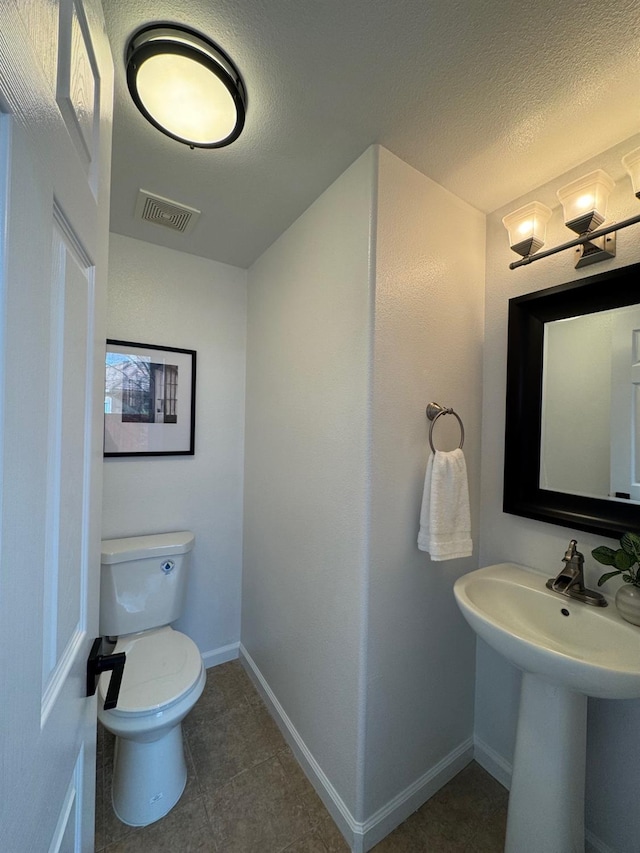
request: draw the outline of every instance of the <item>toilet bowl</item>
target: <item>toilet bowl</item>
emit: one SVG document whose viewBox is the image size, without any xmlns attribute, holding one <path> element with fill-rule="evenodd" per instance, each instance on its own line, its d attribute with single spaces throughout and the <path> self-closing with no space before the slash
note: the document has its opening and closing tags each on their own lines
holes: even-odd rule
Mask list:
<svg viewBox="0 0 640 853">
<path fill-rule="evenodd" d="M 102 673 L 98 688 L 98 717 L 102 724 L 117 737 L 112 788 L 112 802 L 115 813 L 122 822 L 135 826 L 145 826 L 166 815 L 180 799 L 186 783 L 187 773 L 182 740 L 181 723 L 202 693 L 206 679 L 205 669 L 198 649 L 186 635 L 167 626 L 119 638 L 113 653 L 126 652 L 126 662 L 117 707 L 106 711 L 103 706 L 112 673 Z"/>
<path fill-rule="evenodd" d="M 122 822 L 134 826 L 145 826 L 165 816 L 181 797 L 187 778 L 181 723 L 202 693 L 207 675 L 199 651 L 193 640 L 169 625 L 182 613 L 189 554 L 195 537 L 189 532 L 102 541 L 100 630 L 102 635 L 117 639 L 112 653 L 125 652 L 126 660 L 116 707 L 105 711 L 104 705 L 112 673 L 104 671 L 98 682 L 98 718 L 105 728 L 116 736 L 112 790 L 113 811 Z"/>
</svg>

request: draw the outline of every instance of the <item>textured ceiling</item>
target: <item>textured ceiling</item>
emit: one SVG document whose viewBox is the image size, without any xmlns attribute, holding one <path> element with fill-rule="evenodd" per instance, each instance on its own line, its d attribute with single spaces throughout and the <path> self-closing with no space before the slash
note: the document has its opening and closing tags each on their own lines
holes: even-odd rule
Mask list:
<svg viewBox="0 0 640 853">
<path fill-rule="evenodd" d="M 491 211 L 640 131 L 640 18 L 636 0 L 611 0 L 605 6 L 590 0 L 395 0 L 122 0 L 103 0 L 116 68 L 111 230 L 246 268 L 372 143 L 378 143 L 483 212 Z M 241 138 L 226 149 L 193 151 L 161 134 L 144 121 L 128 97 L 124 74 L 124 50 L 128 38 L 140 25 L 155 21 L 177 21 L 201 30 L 230 54 L 242 74 L 248 93 L 247 121 Z M 199 209 L 203 213 L 192 235 L 180 236 L 160 226 L 135 221 L 133 215 L 139 187 Z"/>
</svg>

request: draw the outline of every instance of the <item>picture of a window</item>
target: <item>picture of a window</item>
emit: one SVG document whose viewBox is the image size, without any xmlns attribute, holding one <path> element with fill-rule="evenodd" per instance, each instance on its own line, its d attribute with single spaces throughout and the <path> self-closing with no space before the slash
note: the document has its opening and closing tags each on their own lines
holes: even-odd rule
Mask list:
<svg viewBox="0 0 640 853">
<path fill-rule="evenodd" d="M 138 359 L 135 364 L 135 375 L 127 375 L 123 380 L 122 422 L 156 423 L 177 424 L 177 404 L 178 366 L 148 362 Z"/>
<path fill-rule="evenodd" d="M 178 366 L 174 365 L 164 365 L 164 381 L 163 385 L 164 393 L 163 397 L 164 409 L 164 423 L 177 423 L 177 400 L 178 378 Z"/>
<path fill-rule="evenodd" d="M 195 411 L 195 351 L 189 351 L 116 341 L 107 341 L 105 380 L 105 455 L 132 455 L 136 454 L 159 455 L 170 453 L 193 453 L 193 438 Z"/>
<path fill-rule="evenodd" d="M 152 362 L 149 358 L 128 356 L 107 366 L 107 392 L 111 399 L 110 413 L 118 412 L 117 404 L 114 408 L 114 396 L 121 392 L 121 410 L 122 423 L 177 423 L 178 366 Z"/>
</svg>

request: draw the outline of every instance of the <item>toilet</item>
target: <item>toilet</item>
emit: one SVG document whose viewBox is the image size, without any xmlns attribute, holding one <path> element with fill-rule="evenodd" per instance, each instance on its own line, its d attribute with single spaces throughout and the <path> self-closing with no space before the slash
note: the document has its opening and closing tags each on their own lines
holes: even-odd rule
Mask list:
<svg viewBox="0 0 640 853">
<path fill-rule="evenodd" d="M 187 774 L 182 738 L 181 723 L 202 693 L 207 675 L 199 651 L 192 639 L 170 627 L 183 611 L 189 562 L 194 540 L 193 532 L 183 531 L 102 541 L 100 620 L 100 634 L 117 643 L 108 653 L 126 652 L 126 660 L 117 705 L 114 709 L 103 709 L 112 672 L 102 673 L 98 686 L 98 718 L 105 728 L 116 735 L 112 792 L 113 810 L 123 823 L 134 826 L 145 826 L 165 816 L 179 800 L 185 787 Z"/>
</svg>

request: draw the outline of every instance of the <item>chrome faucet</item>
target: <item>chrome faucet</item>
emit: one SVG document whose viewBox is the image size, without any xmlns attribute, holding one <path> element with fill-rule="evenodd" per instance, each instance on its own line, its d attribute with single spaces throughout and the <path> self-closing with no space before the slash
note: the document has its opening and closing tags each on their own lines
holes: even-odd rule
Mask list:
<svg viewBox="0 0 640 853">
<path fill-rule="evenodd" d="M 588 604 L 596 606 L 607 606 L 607 602 L 604 596 L 595 590 L 587 589 L 584 584 L 584 555 L 577 551 L 577 541 L 572 538 L 563 558 L 565 565 L 555 578 L 548 579 L 546 585 L 549 589 Z"/>
</svg>

